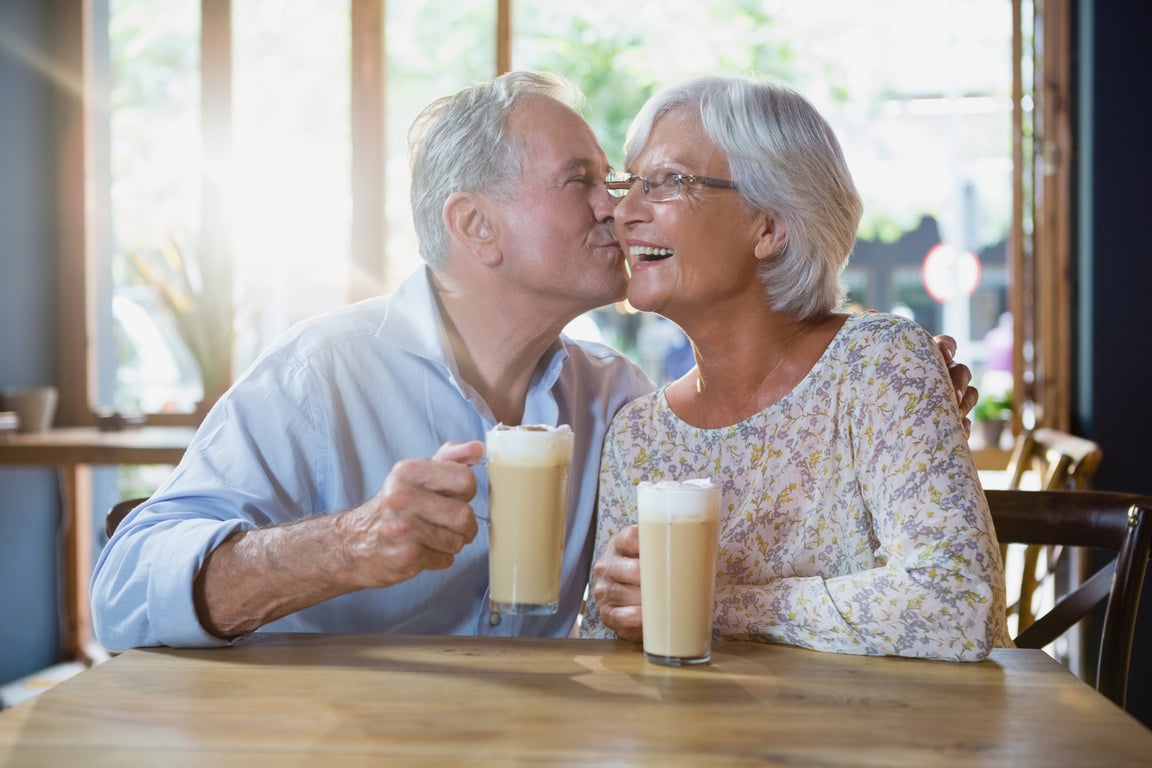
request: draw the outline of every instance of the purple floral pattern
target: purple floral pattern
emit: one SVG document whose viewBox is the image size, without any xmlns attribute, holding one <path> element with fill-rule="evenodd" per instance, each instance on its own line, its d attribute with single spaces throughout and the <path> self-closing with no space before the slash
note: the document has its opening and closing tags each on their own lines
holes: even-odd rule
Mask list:
<svg viewBox="0 0 1152 768">
<path fill-rule="evenodd" d="M 635 484 L 642 480 L 710 477 L 722 485 L 722 515 L 715 623 L 716 637 L 785 643 L 823 651 L 974 661 L 983 659 L 993 647 L 1011 647 L 1006 627 L 1003 567 L 988 508 L 968 449 L 952 385 L 931 336 L 915 323 L 898 317 L 873 313 L 851 316 L 801 384 L 776 404 L 738 424 L 719 429 L 698 429 L 683 422 L 669 409 L 663 391 L 638 399 L 620 411 L 611 425 L 602 460 L 595 557 L 600 557 L 610 536 L 635 521 Z M 611 637 L 590 597 L 581 630 L 585 637 Z"/>
</svg>

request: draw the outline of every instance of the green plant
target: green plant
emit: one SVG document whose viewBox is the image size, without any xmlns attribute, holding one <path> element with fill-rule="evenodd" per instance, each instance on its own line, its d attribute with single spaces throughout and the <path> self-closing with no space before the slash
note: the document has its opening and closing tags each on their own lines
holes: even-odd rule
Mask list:
<svg viewBox="0 0 1152 768">
<path fill-rule="evenodd" d="M 980 398 L 972 412 L 972 418 L 976 421 L 989 421 L 1006 420 L 1010 416 L 1013 404 L 1011 391 L 996 395 L 987 395 Z"/>
</svg>

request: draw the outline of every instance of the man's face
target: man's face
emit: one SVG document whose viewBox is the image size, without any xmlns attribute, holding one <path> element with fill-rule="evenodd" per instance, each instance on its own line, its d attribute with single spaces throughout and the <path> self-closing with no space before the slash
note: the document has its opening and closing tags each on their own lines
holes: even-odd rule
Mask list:
<svg viewBox="0 0 1152 768">
<path fill-rule="evenodd" d="M 522 101 L 509 117 L 508 127 L 519 139 L 523 152 L 522 177 L 510 200 L 500 203 L 497 215 L 501 218 L 500 245 L 503 254 L 502 277 L 571 317 L 624 297 L 627 281 L 624 258 L 612 228 L 612 214 L 616 200 L 608 194 L 604 181 L 609 169 L 607 159 L 590 128 L 578 114 L 553 99 L 534 97 Z"/>
</svg>

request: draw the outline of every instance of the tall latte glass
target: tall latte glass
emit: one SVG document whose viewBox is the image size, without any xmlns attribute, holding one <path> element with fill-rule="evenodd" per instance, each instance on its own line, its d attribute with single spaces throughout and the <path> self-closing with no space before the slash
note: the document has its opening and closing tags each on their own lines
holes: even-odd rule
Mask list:
<svg viewBox="0 0 1152 768">
<path fill-rule="evenodd" d="M 559 592 L 574 436 L 569 427 L 530 426 L 510 427 L 499 425 L 487 434 L 486 446 L 489 484 L 490 546 L 490 601 L 493 612 L 516 614 L 554 614 L 558 609 Z"/>
<path fill-rule="evenodd" d="M 637 489 L 641 578 L 641 599 L 644 654 L 651 663 L 675 666 L 700 664 L 710 662 L 720 509 L 720 489 L 708 480 L 641 482 Z"/>
</svg>

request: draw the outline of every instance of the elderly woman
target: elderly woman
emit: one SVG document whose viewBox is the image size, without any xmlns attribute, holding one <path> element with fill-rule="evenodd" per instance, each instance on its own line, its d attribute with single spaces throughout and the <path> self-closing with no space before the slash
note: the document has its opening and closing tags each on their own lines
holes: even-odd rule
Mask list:
<svg viewBox="0 0 1152 768">
<path fill-rule="evenodd" d="M 718 638 L 786 643 L 824 651 L 977 661 L 997 646 L 1008 646 L 1001 557 L 949 377 L 929 333 L 909 320 L 882 314 L 845 314 L 840 274 L 850 256 L 862 205 L 832 129 L 801 95 L 775 84 L 707 77 L 665 90 L 650 99 L 631 126 L 625 152 L 627 172 L 609 176 L 608 187 L 622 197 L 615 211 L 615 230 L 631 266 L 628 301 L 675 321 L 692 340 L 697 366 L 675 382 L 624 407 L 614 418 L 602 457 L 596 561 L 582 635 L 642 638 L 635 490 L 638 481 L 710 477 L 723 488 L 714 631 Z"/>
</svg>

